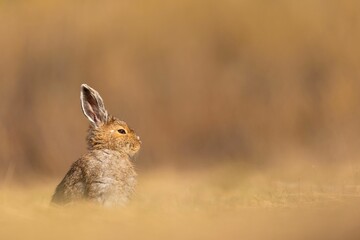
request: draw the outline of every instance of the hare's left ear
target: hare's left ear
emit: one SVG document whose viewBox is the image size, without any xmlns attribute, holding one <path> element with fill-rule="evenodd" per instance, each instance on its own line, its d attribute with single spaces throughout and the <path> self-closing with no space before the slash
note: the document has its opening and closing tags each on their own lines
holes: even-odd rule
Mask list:
<svg viewBox="0 0 360 240">
<path fill-rule="evenodd" d="M 81 87 L 80 97 L 81 103 L 81 107 L 84 114 L 88 119 L 93 126 L 97 127 L 107 122 L 108 114 L 106 110 L 102 99 L 100 95 L 97 91 L 85 84 L 82 84 Z"/>
</svg>

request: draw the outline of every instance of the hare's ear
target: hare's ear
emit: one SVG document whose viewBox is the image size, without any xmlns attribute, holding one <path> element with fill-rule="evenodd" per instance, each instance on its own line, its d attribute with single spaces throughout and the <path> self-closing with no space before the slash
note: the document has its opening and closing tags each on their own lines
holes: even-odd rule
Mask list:
<svg viewBox="0 0 360 240">
<path fill-rule="evenodd" d="M 87 85 L 82 83 L 81 88 L 80 97 L 82 110 L 84 114 L 88 119 L 93 126 L 97 127 L 101 125 L 107 121 L 108 115 L 108 114 L 104 106 L 103 100 L 98 92 Z"/>
</svg>

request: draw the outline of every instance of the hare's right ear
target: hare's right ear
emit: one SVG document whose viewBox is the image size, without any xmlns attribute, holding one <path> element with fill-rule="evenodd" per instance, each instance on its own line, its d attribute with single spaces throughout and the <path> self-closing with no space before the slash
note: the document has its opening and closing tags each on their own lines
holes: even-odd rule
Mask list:
<svg viewBox="0 0 360 240">
<path fill-rule="evenodd" d="M 82 83 L 81 88 L 80 97 L 82 110 L 84 114 L 88 119 L 93 126 L 97 127 L 101 125 L 107 121 L 108 115 L 108 114 L 104 106 L 103 100 L 98 92 L 87 85 Z"/>
</svg>

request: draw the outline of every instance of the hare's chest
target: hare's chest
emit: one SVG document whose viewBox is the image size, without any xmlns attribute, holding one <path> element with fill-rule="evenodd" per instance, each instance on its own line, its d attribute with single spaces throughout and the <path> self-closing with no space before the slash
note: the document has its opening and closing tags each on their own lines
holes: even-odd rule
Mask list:
<svg viewBox="0 0 360 240">
<path fill-rule="evenodd" d="M 107 164 L 106 168 L 108 169 L 109 177 L 111 177 L 115 180 L 120 181 L 133 182 L 131 181 L 135 180 L 136 174 L 132 164 L 126 159 L 117 159 L 116 161 L 112 161 Z"/>
<path fill-rule="evenodd" d="M 136 184 L 136 173 L 132 164 L 128 159 L 118 158 L 108 158 L 102 160 L 99 166 L 100 169 L 98 178 L 101 179 L 101 182 L 106 183 L 110 185 L 115 188 L 121 188 L 127 190 L 131 190 L 127 188 L 134 188 Z"/>
<path fill-rule="evenodd" d="M 127 159 L 115 158 L 116 159 L 107 158 L 97 162 L 97 169 L 94 169 L 96 173 L 96 177 L 91 180 L 88 185 L 89 192 L 88 193 L 88 197 L 95 199 L 100 202 L 106 205 L 122 205 L 126 203 L 129 199 L 134 191 L 136 184 L 136 174 L 132 165 Z"/>
</svg>

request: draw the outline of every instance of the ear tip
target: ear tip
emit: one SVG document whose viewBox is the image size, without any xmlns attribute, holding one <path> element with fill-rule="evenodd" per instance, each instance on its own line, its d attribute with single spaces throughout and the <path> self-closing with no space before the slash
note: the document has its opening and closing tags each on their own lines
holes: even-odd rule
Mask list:
<svg viewBox="0 0 360 240">
<path fill-rule="evenodd" d="M 83 83 L 82 85 L 81 83 L 81 89 L 89 89 L 90 88 L 87 84 Z"/>
</svg>

